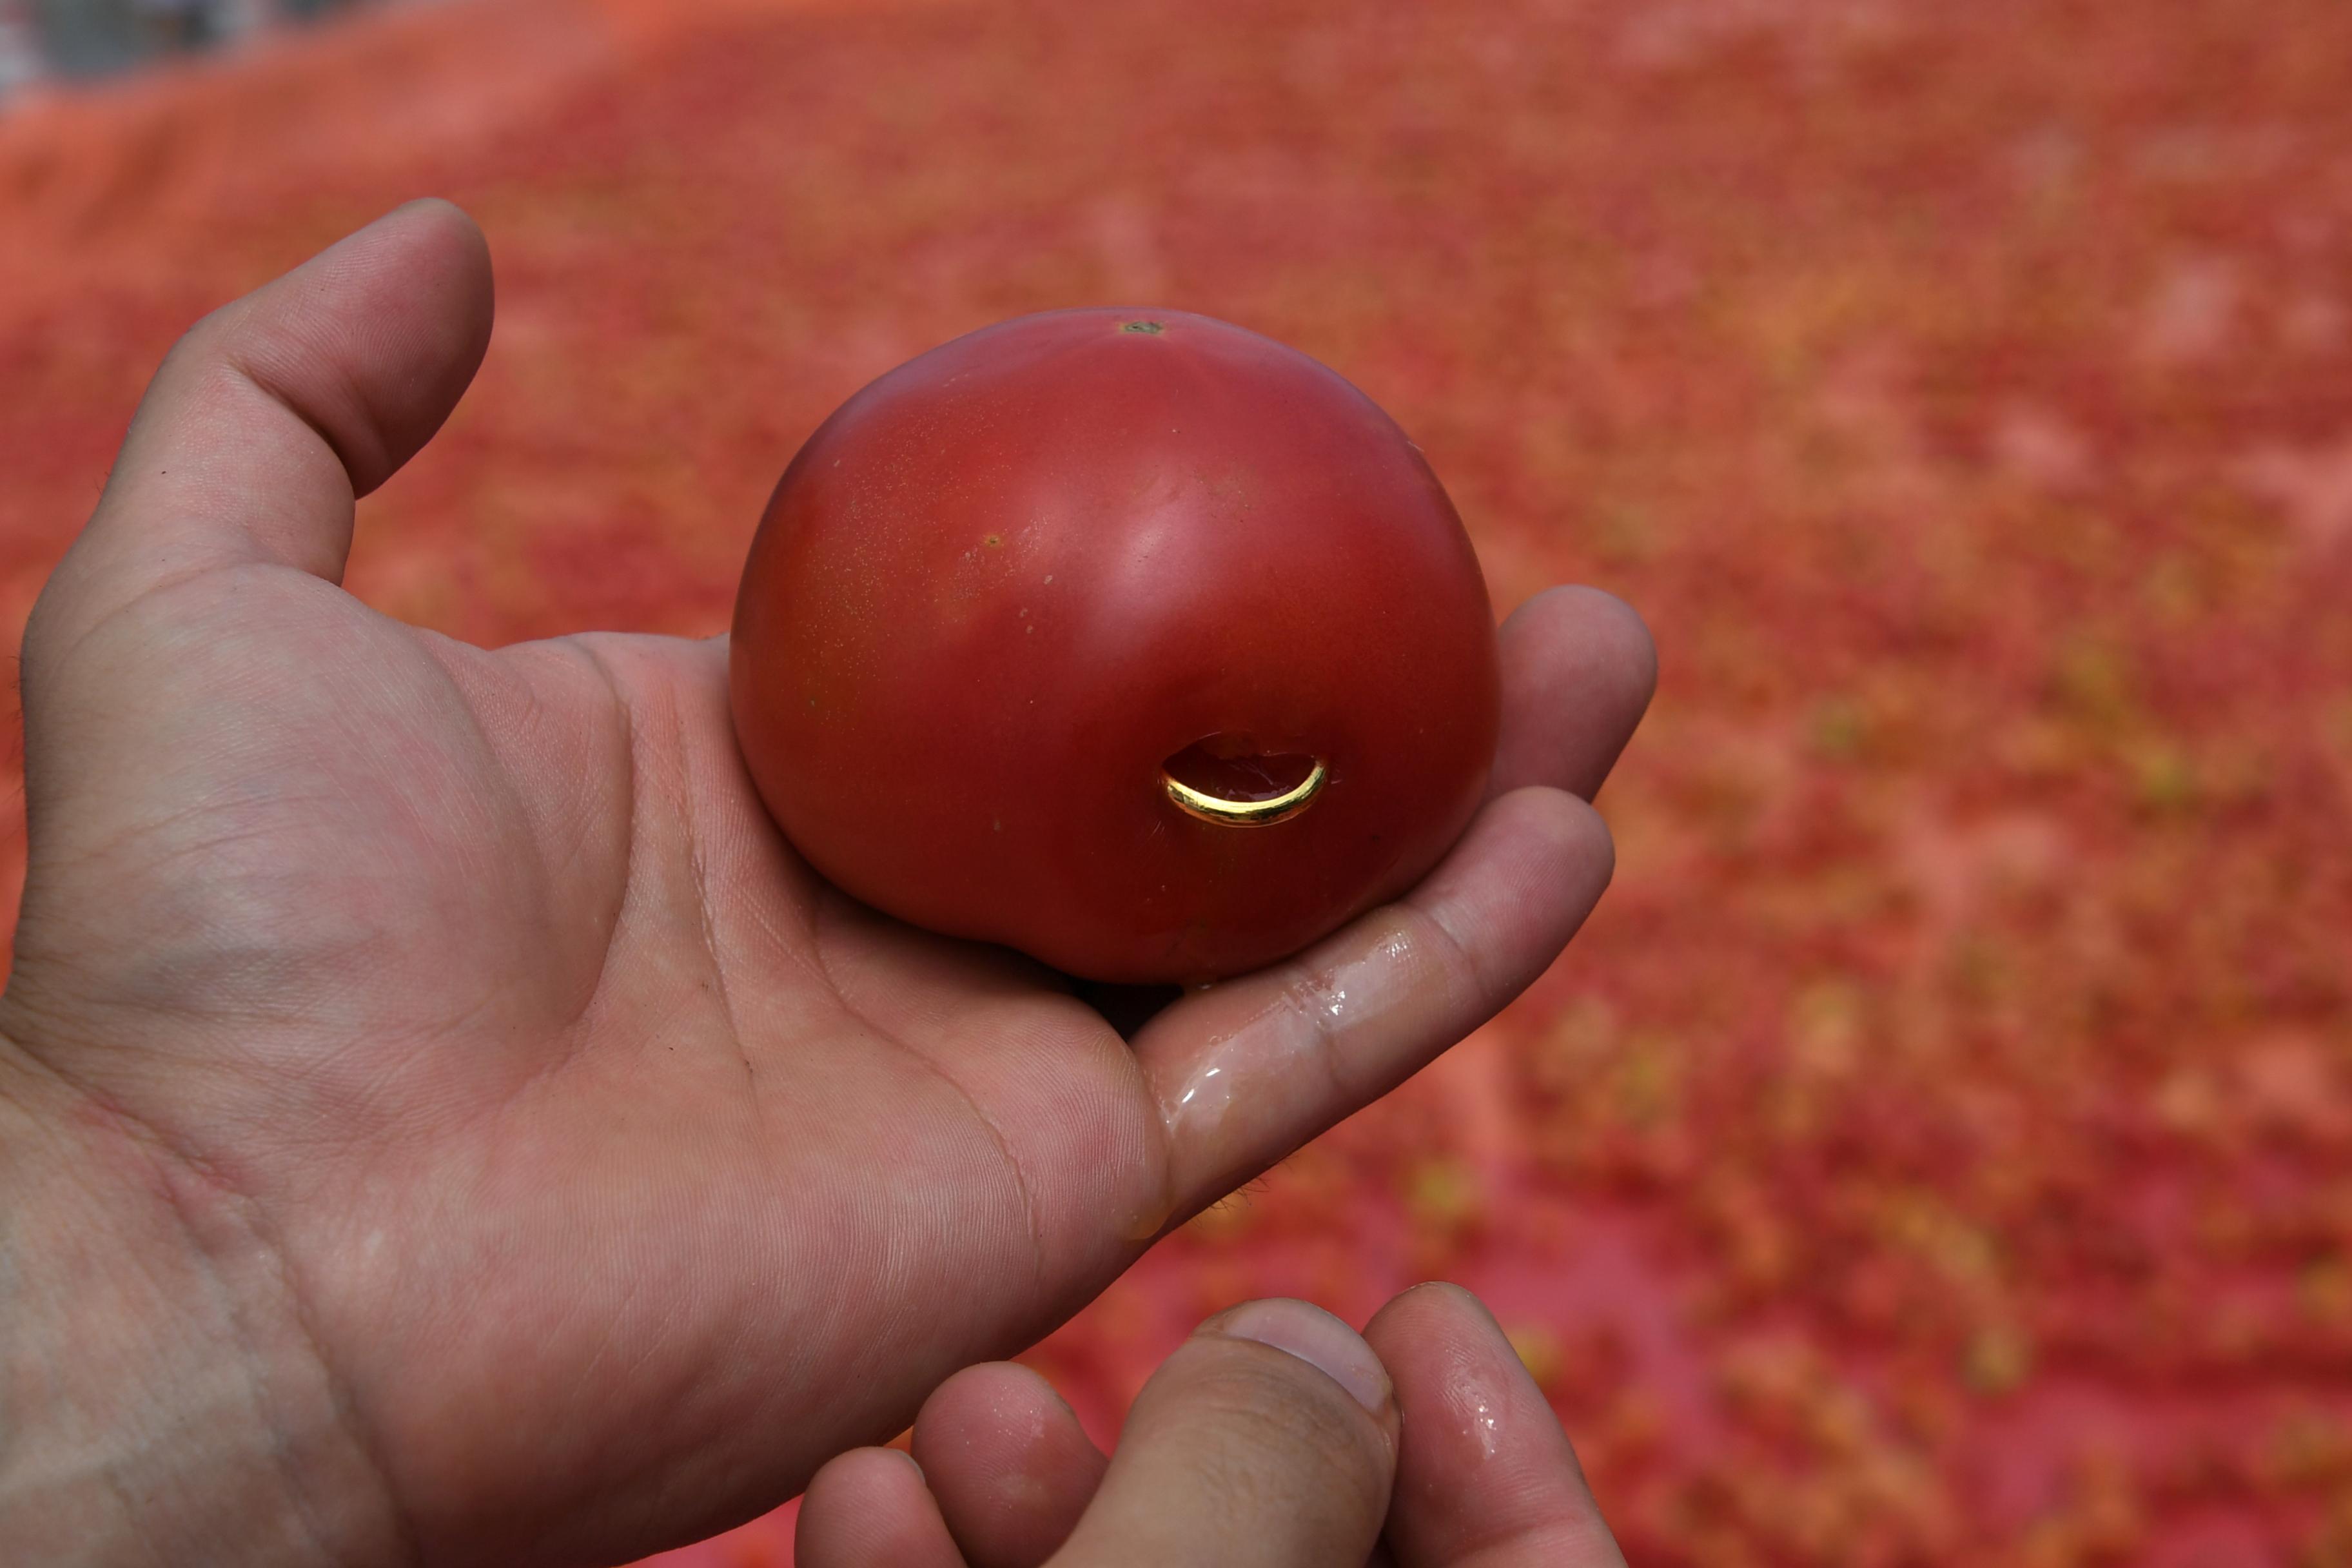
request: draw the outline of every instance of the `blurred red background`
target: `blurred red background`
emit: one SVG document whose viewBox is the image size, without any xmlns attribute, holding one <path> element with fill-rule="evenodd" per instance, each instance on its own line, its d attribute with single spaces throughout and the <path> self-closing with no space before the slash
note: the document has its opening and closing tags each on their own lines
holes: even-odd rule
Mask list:
<svg viewBox="0 0 2352 1568">
<path fill-rule="evenodd" d="M 446 194 L 483 221 L 499 267 L 499 325 L 483 375 L 442 438 L 363 510 L 351 587 L 391 613 L 490 644 L 589 626 L 717 631 L 761 500 L 800 437 L 858 384 L 933 342 L 1013 312 L 1082 302 L 1163 302 L 1240 321 L 1331 363 L 1399 416 L 1453 489 L 1504 610 L 1557 579 L 1603 584 L 1646 613 L 1664 653 L 1659 703 L 1602 802 L 1621 846 L 1619 882 L 1574 952 L 1515 1009 L 1402 1091 L 1176 1236 L 1033 1356 L 1105 1441 L 1139 1382 L 1201 1314 L 1255 1294 L 1302 1293 L 1358 1319 L 1412 1279 L 1454 1278 L 1491 1301 L 1559 1408 L 1637 1563 L 2352 1563 L 2352 10 L 2328 0 L 1935 4 L 1874 0 L 1456 0 L 1447 7 L 1219 0 L 1026 4 L 455 0 L 366 13 L 102 86 L 25 92 L 0 109 L 0 626 L 8 640 L 94 496 L 146 374 L 191 320 L 406 196 Z M 738 1568 L 790 1562 L 782 1515 L 667 1560 Z M 20 796 L 9 790 L 0 873 L 21 874 Z"/>
</svg>

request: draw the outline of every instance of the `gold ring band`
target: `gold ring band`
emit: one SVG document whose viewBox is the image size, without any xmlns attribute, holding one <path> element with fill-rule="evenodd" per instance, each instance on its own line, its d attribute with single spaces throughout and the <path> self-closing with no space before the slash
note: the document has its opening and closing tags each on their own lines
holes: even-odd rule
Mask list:
<svg viewBox="0 0 2352 1568">
<path fill-rule="evenodd" d="M 1169 798 L 1181 810 L 1200 820 L 1223 826 L 1265 826 L 1286 820 L 1305 811 L 1320 792 L 1328 777 L 1328 765 L 1318 757 L 1309 773 L 1300 784 L 1276 796 L 1256 801 L 1230 801 L 1193 788 L 1163 771 L 1162 781 Z"/>
</svg>

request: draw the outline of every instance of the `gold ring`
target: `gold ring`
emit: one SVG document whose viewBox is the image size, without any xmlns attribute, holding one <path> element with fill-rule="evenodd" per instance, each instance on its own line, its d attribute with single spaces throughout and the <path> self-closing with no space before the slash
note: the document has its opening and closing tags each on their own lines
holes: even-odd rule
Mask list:
<svg viewBox="0 0 2352 1568">
<path fill-rule="evenodd" d="M 1193 788 L 1163 771 L 1163 784 L 1170 800 L 1181 810 L 1200 820 L 1224 826 L 1265 826 L 1285 821 L 1303 812 L 1320 792 L 1328 777 L 1328 765 L 1318 757 L 1309 773 L 1300 784 L 1275 797 L 1251 801 L 1227 800 Z"/>
</svg>

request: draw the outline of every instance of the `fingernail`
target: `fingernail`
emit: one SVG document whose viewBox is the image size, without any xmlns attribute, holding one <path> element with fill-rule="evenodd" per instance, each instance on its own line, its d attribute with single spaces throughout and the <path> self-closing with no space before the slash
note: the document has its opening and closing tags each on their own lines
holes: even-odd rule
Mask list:
<svg viewBox="0 0 2352 1568">
<path fill-rule="evenodd" d="M 1393 1391 L 1386 1371 L 1366 1342 L 1339 1319 L 1307 1302 L 1284 1299 L 1269 1299 L 1243 1304 L 1204 1326 L 1209 1331 L 1263 1343 L 1303 1360 L 1335 1380 L 1370 1412 L 1379 1415 L 1388 1405 Z"/>
</svg>

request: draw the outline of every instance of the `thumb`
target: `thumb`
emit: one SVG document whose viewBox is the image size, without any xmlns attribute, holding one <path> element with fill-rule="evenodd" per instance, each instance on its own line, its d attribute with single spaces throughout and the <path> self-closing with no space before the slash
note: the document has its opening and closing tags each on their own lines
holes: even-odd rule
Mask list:
<svg viewBox="0 0 2352 1568">
<path fill-rule="evenodd" d="M 490 265 L 482 235 L 464 212 L 443 201 L 422 201 L 404 206 L 195 325 L 167 357 L 143 398 L 96 512 L 47 585 L 27 641 L 29 662 L 38 663 L 37 646 L 65 647 L 120 607 L 168 583 L 226 566 L 273 563 L 340 582 L 351 540 L 354 498 L 379 486 L 435 434 L 471 379 L 488 345 L 492 314 Z"/>
<path fill-rule="evenodd" d="M 1147 1563 L 1158 1568 L 1197 1564 L 1220 1568 L 1361 1568 L 1379 1537 L 1388 1504 L 1397 1450 L 1397 1413 L 1388 1375 L 1364 1341 L 1337 1319 L 1302 1301 L 1272 1300 L 1249 1302 L 1212 1320 L 1162 1364 L 1134 1402 L 1112 1461 L 1089 1507 L 1053 1563 L 1054 1568 L 1105 1568 Z"/>
</svg>

